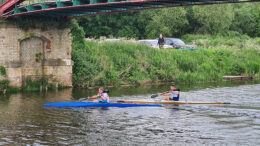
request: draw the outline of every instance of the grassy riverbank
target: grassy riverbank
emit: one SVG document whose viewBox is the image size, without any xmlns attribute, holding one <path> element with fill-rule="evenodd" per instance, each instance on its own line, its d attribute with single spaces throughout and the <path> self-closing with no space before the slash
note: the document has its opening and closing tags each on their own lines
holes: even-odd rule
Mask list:
<svg viewBox="0 0 260 146">
<path fill-rule="evenodd" d="M 251 49 L 255 49 L 260 50 L 260 37 L 252 38 L 247 35 L 244 35 L 234 31 L 229 31 L 225 33 L 224 34 L 212 36 L 210 35 L 200 35 L 202 34 L 195 35 L 191 34 L 183 35 L 182 38 L 183 41 L 188 44 L 192 44 L 192 42 L 196 42 L 196 43 L 200 48 L 215 49 L 227 49 L 236 50 Z"/>
<path fill-rule="evenodd" d="M 247 36 L 241 36 L 241 40 L 235 37 L 221 36 L 212 37 L 204 35 L 188 35 L 184 36 L 185 40 L 196 41 L 198 46 L 205 48 L 205 50 L 191 51 L 169 50 L 158 50 L 139 44 L 120 42 L 113 43 L 109 42 L 104 43 L 84 42 L 84 40 L 74 40 L 80 35 L 74 36 L 73 47 L 73 52 L 72 56 L 74 61 L 73 74 L 73 80 L 74 86 L 86 87 L 100 85 L 141 84 L 147 82 L 155 82 L 159 81 L 188 83 L 221 81 L 224 74 L 225 75 L 247 75 L 259 78 L 260 76 L 260 59 L 259 38 L 252 39 Z M 215 45 L 211 44 L 215 42 Z"/>
</svg>

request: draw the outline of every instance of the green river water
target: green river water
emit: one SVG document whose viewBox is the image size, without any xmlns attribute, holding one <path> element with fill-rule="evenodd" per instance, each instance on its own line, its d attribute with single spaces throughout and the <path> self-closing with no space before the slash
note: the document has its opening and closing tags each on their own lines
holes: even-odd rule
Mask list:
<svg viewBox="0 0 260 146">
<path fill-rule="evenodd" d="M 68 102 L 96 94 L 97 89 L 68 89 L 60 91 L 50 91 L 42 93 L 23 93 L 0 96 L 0 145 L 121 145 L 207 145 L 260 145 L 260 81 L 230 83 L 230 82 L 210 84 L 178 85 L 176 87 L 181 89 L 181 100 L 187 101 L 228 102 L 232 103 L 229 105 L 166 105 L 162 107 L 140 107 L 118 108 L 114 107 L 104 108 L 55 108 L 43 107 L 43 104 L 51 102 Z M 110 88 L 110 102 L 115 102 L 118 100 L 141 99 L 150 99 L 151 94 L 162 92 L 169 90 L 169 85 L 159 85 L 155 86 L 133 87 Z"/>
</svg>

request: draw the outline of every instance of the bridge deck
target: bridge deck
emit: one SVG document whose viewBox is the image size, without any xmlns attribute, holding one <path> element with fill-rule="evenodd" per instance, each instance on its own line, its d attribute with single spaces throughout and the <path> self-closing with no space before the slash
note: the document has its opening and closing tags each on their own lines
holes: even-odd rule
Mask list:
<svg viewBox="0 0 260 146">
<path fill-rule="evenodd" d="M 47 17 L 56 16 L 72 18 L 93 15 L 97 15 L 111 13 L 116 13 L 130 11 L 138 11 L 140 10 L 151 9 L 169 7 L 185 6 L 192 5 L 200 5 L 215 4 L 230 3 L 253 2 L 259 2 L 260 0 L 129 0 L 125 1 L 115 0 L 39 0 L 36 2 L 30 1 L 26 3 L 22 3 L 22 0 L 9 0 L 0 6 L 2 17 L 8 18 L 13 17 L 24 15 L 43 16 L 49 16 Z"/>
</svg>

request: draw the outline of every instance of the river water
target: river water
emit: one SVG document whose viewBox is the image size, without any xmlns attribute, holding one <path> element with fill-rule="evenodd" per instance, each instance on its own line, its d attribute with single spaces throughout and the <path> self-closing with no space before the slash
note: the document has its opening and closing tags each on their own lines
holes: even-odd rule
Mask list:
<svg viewBox="0 0 260 146">
<path fill-rule="evenodd" d="M 150 145 L 235 145 L 260 145 L 260 82 L 246 82 L 232 83 L 226 82 L 226 83 L 186 85 L 177 85 L 181 90 L 181 100 L 192 101 L 207 101 L 212 102 L 216 101 L 227 102 L 231 102 L 231 105 L 178 105 L 180 106 L 169 105 L 161 107 L 141 107 L 119 108 L 114 107 L 108 108 L 51 108 L 43 107 L 43 103 L 54 102 L 64 102 L 73 101 L 83 97 L 92 95 L 96 93 L 97 89 L 90 90 L 84 89 L 69 89 L 44 93 L 21 93 L 4 96 L 0 96 L 0 145 Z M 112 103 L 118 100 L 135 99 L 149 99 L 152 94 L 168 90 L 169 85 L 162 85 L 160 86 L 132 87 L 110 88 L 110 99 Z"/>
</svg>

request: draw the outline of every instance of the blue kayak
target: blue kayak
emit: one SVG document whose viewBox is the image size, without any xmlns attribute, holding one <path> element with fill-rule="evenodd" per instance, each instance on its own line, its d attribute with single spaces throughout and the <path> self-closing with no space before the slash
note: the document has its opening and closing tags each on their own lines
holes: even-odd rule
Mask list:
<svg viewBox="0 0 260 146">
<path fill-rule="evenodd" d="M 102 103 L 86 102 L 62 102 L 60 103 L 47 103 L 43 105 L 46 107 L 160 107 L 163 105 L 157 104 L 142 104 L 126 103 Z"/>
</svg>

